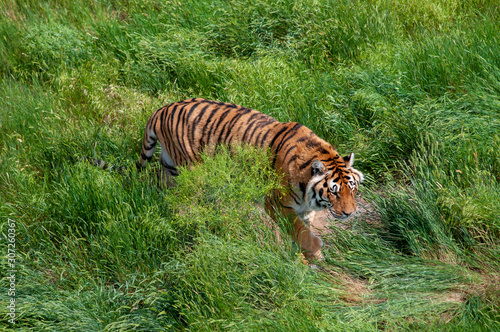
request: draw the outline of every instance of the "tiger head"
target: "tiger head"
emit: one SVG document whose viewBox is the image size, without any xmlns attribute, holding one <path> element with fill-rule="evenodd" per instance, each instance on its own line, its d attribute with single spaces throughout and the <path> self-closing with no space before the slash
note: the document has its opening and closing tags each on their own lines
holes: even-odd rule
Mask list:
<svg viewBox="0 0 500 332">
<path fill-rule="evenodd" d="M 355 194 L 357 190 L 359 183 L 363 181 L 364 177 L 362 173 L 352 167 L 354 159 L 354 155 L 352 152 L 349 156 L 337 159 L 336 167 L 326 167 L 321 161 L 317 160 L 312 163 L 312 176 L 307 187 L 307 194 L 309 206 L 311 210 L 320 210 L 329 209 L 335 218 L 346 218 L 356 211 Z"/>
</svg>

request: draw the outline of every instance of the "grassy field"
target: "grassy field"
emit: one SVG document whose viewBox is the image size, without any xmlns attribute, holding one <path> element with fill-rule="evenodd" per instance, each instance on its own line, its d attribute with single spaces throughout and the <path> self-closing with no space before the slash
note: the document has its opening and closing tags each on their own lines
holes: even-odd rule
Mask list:
<svg viewBox="0 0 500 332">
<path fill-rule="evenodd" d="M 500 61 L 500 7 L 497 1 L 459 0 L 279 1 L 119 0 L 0 0 L 0 249 L 2 277 L 0 284 L 0 329 L 26 331 L 157 331 L 161 330 L 308 331 L 500 331 Z M 232 102 L 267 113 L 281 121 L 300 121 L 345 154 L 356 153 L 356 167 L 367 176 L 360 193 L 374 211 L 350 219 L 347 229 L 333 224 L 325 242 L 324 259 L 315 270 L 302 264 L 296 247 L 285 232 L 278 233 L 255 203 L 277 186 L 276 175 L 267 165 L 265 151 L 242 150 L 231 157 L 225 150 L 180 175 L 177 188 L 160 191 L 154 183 L 154 165 L 140 175 L 131 169 L 139 154 L 144 125 L 154 110 L 170 102 L 194 97 Z M 102 170 L 82 161 L 83 156 L 96 157 L 132 170 Z"/>
</svg>

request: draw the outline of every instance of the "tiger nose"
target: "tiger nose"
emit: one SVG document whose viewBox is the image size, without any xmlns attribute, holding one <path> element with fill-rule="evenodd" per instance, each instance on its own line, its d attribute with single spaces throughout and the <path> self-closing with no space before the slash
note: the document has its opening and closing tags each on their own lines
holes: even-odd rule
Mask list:
<svg viewBox="0 0 500 332">
<path fill-rule="evenodd" d="M 353 212 L 349 212 L 347 213 L 344 211 L 342 211 L 342 218 L 346 218 L 350 216 Z"/>
</svg>

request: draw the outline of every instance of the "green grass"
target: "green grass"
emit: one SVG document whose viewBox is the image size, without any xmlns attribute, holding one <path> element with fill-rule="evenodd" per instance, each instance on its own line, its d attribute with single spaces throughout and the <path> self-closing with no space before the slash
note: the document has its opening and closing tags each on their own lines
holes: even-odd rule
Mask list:
<svg viewBox="0 0 500 332">
<path fill-rule="evenodd" d="M 62 1 L 0 0 L 0 218 L 2 270 L 8 271 L 8 219 L 16 221 L 16 326 L 17 330 L 205 330 L 364 331 L 381 330 L 492 331 L 500 329 L 500 242 L 500 47 L 498 42 L 500 13 L 497 1 L 284 1 Z M 139 153 L 144 125 L 154 110 L 170 102 L 193 97 L 210 98 L 254 108 L 283 121 L 299 121 L 336 146 L 341 153 L 356 152 L 356 166 L 368 177 L 360 193 L 375 211 L 351 219 L 347 229 L 334 225 L 325 240 L 325 259 L 315 270 L 303 265 L 283 223 L 270 223 L 258 204 L 278 183 L 264 152 L 246 148 L 230 153 L 224 150 L 181 174 L 176 188 L 162 191 L 156 187 L 154 166 L 139 174 L 132 170 Z M 5 277 L 0 284 L 0 330 L 14 327 L 8 321 L 9 281 Z M 86 155 L 129 167 L 130 171 L 101 170 L 81 161 Z"/>
</svg>

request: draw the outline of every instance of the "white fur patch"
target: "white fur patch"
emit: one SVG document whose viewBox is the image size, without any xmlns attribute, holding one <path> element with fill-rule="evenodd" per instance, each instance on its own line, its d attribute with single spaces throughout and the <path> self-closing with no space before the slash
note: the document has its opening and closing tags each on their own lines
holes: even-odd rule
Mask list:
<svg viewBox="0 0 500 332">
<path fill-rule="evenodd" d="M 325 208 L 318 206 L 316 206 L 315 201 L 315 199 L 313 199 L 313 192 L 312 188 L 314 184 L 319 182 L 329 175 L 331 172 L 329 171 L 323 174 L 314 176 L 310 179 L 306 189 L 306 193 L 307 203 L 308 207 L 307 210 L 321 210 Z"/>
</svg>

